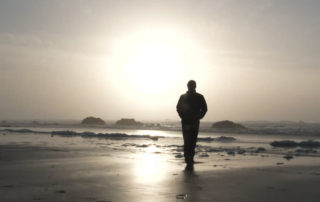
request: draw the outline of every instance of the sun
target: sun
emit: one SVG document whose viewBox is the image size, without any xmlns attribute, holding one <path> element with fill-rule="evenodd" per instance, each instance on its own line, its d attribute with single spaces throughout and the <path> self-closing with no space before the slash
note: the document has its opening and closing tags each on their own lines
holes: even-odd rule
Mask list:
<svg viewBox="0 0 320 202">
<path fill-rule="evenodd" d="M 131 86 L 143 92 L 148 93 L 160 93 L 174 87 L 178 82 L 180 82 L 179 78 L 183 72 L 182 64 L 179 60 L 179 55 L 175 52 L 174 48 L 167 44 L 155 41 L 142 44 L 130 55 L 124 68 L 124 73 Z"/>
<path fill-rule="evenodd" d="M 185 83 L 192 78 L 201 78 L 198 73 L 206 71 L 198 71 L 203 65 L 203 60 L 200 54 L 202 51 L 197 40 L 184 31 L 179 30 L 174 27 L 165 27 L 157 26 L 155 27 L 132 31 L 122 35 L 117 38 L 110 49 L 110 54 L 106 63 L 109 82 L 117 92 L 121 93 L 122 96 L 135 100 L 137 103 L 162 103 L 169 102 L 167 98 L 185 90 Z M 150 100 L 146 101 L 146 97 L 154 100 L 151 102 Z"/>
</svg>

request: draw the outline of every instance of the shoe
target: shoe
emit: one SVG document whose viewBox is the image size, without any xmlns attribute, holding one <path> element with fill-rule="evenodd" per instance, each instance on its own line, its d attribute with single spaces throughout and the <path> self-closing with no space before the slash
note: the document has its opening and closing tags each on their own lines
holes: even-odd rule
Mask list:
<svg viewBox="0 0 320 202">
<path fill-rule="evenodd" d="M 193 171 L 194 169 L 194 168 L 193 164 L 187 164 L 185 168 L 185 171 Z"/>
</svg>

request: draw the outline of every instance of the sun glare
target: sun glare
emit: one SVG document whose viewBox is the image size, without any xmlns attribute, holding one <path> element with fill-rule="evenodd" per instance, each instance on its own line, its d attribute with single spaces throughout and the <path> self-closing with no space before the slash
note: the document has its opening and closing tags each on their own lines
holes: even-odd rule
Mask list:
<svg viewBox="0 0 320 202">
<path fill-rule="evenodd" d="M 117 75 L 121 78 L 121 85 L 129 86 L 133 91 L 147 94 L 159 94 L 171 91 L 177 90 L 178 86 L 185 80 L 187 70 L 190 65 L 190 51 L 194 51 L 195 49 L 192 42 L 184 33 L 171 29 L 164 29 L 158 28 L 156 29 L 144 29 L 120 38 L 115 42 L 112 58 L 110 61 L 109 66 L 115 69 L 110 73 Z"/>
<path fill-rule="evenodd" d="M 179 81 L 179 72 L 181 75 L 182 71 L 180 62 L 178 56 L 174 51 L 174 50 L 165 44 L 157 43 L 153 42 L 151 43 L 143 44 L 130 56 L 124 70 L 125 75 L 130 83 L 137 89 L 144 92 L 149 93 L 160 93 L 169 89 L 177 84 L 176 82 Z"/>
<path fill-rule="evenodd" d="M 159 27 L 137 30 L 134 32 L 129 32 L 115 40 L 107 62 L 109 77 L 114 89 L 124 97 L 134 100 L 137 104 L 145 106 L 152 106 L 161 104 L 161 106 L 172 103 L 172 100 L 168 100 L 171 96 L 184 91 L 186 83 L 188 79 L 202 79 L 207 75 L 206 71 L 201 71 L 205 65 L 202 55 L 202 49 L 199 42 L 183 30 L 178 30 L 173 27 Z M 148 96 L 148 100 L 144 99 Z"/>
</svg>

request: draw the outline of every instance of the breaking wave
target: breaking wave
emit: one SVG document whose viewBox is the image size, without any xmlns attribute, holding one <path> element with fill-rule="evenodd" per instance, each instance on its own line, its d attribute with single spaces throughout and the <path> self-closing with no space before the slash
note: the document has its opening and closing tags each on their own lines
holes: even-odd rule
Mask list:
<svg viewBox="0 0 320 202">
<path fill-rule="evenodd" d="M 65 131 L 52 131 L 51 134 L 53 136 L 57 135 L 58 136 L 68 137 L 79 136 L 83 138 L 94 138 L 113 139 L 118 139 L 120 140 L 134 138 L 141 138 L 155 140 L 155 141 L 159 139 L 160 138 L 164 138 L 161 136 L 141 135 L 130 135 L 123 133 L 102 133 L 84 132 L 67 131 L 69 130 Z"/>
<path fill-rule="evenodd" d="M 158 140 L 159 138 L 163 138 L 163 136 L 140 135 L 131 135 L 124 133 L 104 133 L 84 132 L 78 132 L 69 130 L 59 131 L 39 131 L 27 129 L 2 129 L 0 131 L 4 132 L 21 133 L 26 133 L 45 134 L 50 134 L 53 136 L 72 137 L 92 138 L 111 139 L 119 140 L 135 138 L 145 139 Z"/>
<path fill-rule="evenodd" d="M 84 132 L 78 132 L 70 130 L 50 131 L 43 131 L 27 129 L 1 129 L 0 131 L 4 132 L 17 133 L 23 133 L 44 134 L 49 134 L 53 136 L 70 137 L 94 138 L 107 139 L 119 140 L 132 139 L 150 139 L 156 141 L 160 138 L 171 138 L 167 136 L 160 136 L 141 134 L 137 134 L 115 133 L 97 133 L 88 131 Z M 225 136 L 221 136 L 219 137 L 198 137 L 198 141 L 201 142 L 232 142 L 236 140 L 236 138 L 232 137 Z"/>
</svg>

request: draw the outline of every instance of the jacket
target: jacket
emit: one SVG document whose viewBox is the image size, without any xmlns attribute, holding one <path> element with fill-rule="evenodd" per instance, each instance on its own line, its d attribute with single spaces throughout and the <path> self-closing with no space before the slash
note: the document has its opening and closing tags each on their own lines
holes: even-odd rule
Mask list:
<svg viewBox="0 0 320 202">
<path fill-rule="evenodd" d="M 177 104 L 176 108 L 179 115 L 182 120 L 183 123 L 193 123 L 197 122 L 204 117 L 207 111 L 207 105 L 203 95 L 200 94 L 195 91 L 187 91 L 185 94 L 181 95 Z"/>
</svg>

